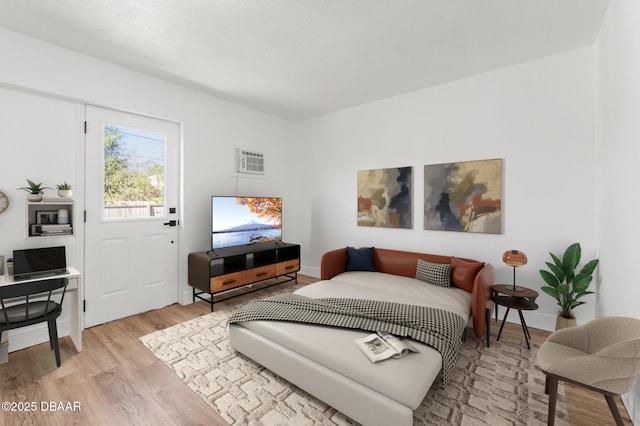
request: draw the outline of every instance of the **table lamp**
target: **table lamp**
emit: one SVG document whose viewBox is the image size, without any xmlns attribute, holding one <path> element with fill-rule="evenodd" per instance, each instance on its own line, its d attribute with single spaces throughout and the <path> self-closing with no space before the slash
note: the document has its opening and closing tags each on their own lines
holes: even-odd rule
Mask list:
<svg viewBox="0 0 640 426">
<path fill-rule="evenodd" d="M 513 291 L 522 291 L 525 289 L 516 286 L 516 267 L 524 266 L 527 262 L 527 257 L 523 252 L 516 250 L 509 250 L 504 252 L 503 257 L 503 262 L 508 265 L 513 267 Z"/>
</svg>

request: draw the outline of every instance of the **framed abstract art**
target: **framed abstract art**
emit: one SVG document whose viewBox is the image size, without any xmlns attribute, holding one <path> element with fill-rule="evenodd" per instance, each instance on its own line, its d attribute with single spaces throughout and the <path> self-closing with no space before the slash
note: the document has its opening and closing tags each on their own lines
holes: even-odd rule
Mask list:
<svg viewBox="0 0 640 426">
<path fill-rule="evenodd" d="M 393 168 L 358 171 L 357 222 L 359 226 L 400 228 L 412 229 L 412 167 Z"/>
<path fill-rule="evenodd" d="M 502 234 L 502 159 L 494 159 L 430 165 L 424 165 L 424 229 L 429 230 L 436 230 L 496 234 Z"/>
</svg>

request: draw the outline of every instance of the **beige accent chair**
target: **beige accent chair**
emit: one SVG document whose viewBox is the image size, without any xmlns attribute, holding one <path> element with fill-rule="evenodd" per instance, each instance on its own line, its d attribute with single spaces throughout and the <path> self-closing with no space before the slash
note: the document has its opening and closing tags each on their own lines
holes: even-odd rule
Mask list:
<svg viewBox="0 0 640 426">
<path fill-rule="evenodd" d="M 637 376 L 640 372 L 640 320 L 626 317 L 604 317 L 591 321 L 583 326 L 562 329 L 550 335 L 537 352 L 537 365 L 546 376 L 545 391 L 549 396 L 548 425 L 554 425 L 558 382 L 560 380 L 603 394 L 614 417 L 617 425 L 624 425 L 614 398 L 633 389 L 636 383 Z"/>
</svg>

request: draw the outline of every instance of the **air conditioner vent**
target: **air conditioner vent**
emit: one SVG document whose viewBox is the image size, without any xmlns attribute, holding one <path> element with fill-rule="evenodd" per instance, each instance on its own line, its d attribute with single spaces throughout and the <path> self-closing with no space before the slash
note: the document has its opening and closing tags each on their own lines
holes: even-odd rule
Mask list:
<svg viewBox="0 0 640 426">
<path fill-rule="evenodd" d="M 237 173 L 241 173 L 259 175 L 264 175 L 264 154 L 260 152 L 256 152 L 240 148 L 236 148 L 236 169 Z"/>
</svg>

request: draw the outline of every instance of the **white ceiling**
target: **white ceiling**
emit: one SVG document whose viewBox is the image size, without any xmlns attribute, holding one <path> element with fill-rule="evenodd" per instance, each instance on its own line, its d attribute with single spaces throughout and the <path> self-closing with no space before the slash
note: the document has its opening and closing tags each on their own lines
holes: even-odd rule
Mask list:
<svg viewBox="0 0 640 426">
<path fill-rule="evenodd" d="M 0 27 L 20 33 L 185 86 L 293 121 L 312 117 L 476 74 L 590 45 L 594 42 L 609 0 L 54 0 L 0 0 Z"/>
</svg>

